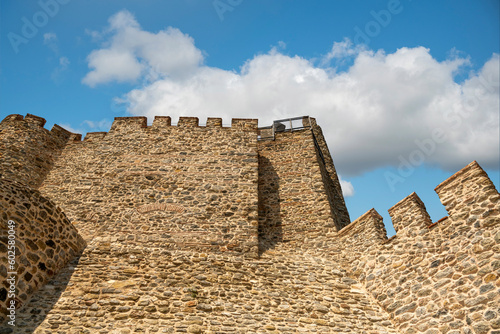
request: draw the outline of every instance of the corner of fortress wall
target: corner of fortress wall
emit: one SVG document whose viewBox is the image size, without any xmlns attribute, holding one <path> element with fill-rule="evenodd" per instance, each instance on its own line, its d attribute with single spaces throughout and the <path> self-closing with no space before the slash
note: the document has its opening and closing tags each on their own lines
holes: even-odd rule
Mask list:
<svg viewBox="0 0 500 334">
<path fill-rule="evenodd" d="M 325 186 L 329 199 L 333 214 L 336 218 L 337 226 L 337 230 L 339 230 L 351 223 L 349 214 L 346 207 L 338 175 L 335 168 L 332 157 L 321 128 L 317 123 L 315 118 L 310 118 L 315 145 L 317 152 L 319 161 L 322 169 L 322 173 Z"/>
<path fill-rule="evenodd" d="M 350 223 L 349 216 L 343 198 L 339 182 L 332 159 L 320 128 L 314 118 L 302 117 L 302 126 L 298 130 L 278 132 L 271 135 L 270 129 L 262 130 L 268 132 L 265 137 L 270 139 L 258 141 L 259 163 L 259 238 L 262 250 L 267 250 L 282 242 L 286 242 L 292 247 L 301 247 L 312 242 L 317 238 L 339 230 Z"/>
<path fill-rule="evenodd" d="M 35 293 L 66 265 L 71 260 L 85 248 L 85 242 L 60 208 L 50 200 L 40 194 L 37 189 L 49 173 L 64 148 L 68 143 L 81 140 L 81 135 L 72 133 L 55 124 L 50 131 L 44 128 L 46 121 L 42 118 L 28 113 L 25 117 L 14 114 L 6 116 L 0 123 L 0 206 L 2 210 L 0 217 L 0 277 L 2 277 L 0 288 L 0 324 L 5 321 L 8 314 L 7 308 L 13 300 L 17 310 L 21 310 Z M 12 294 L 10 281 L 6 278 L 14 278 L 16 293 Z"/>
</svg>

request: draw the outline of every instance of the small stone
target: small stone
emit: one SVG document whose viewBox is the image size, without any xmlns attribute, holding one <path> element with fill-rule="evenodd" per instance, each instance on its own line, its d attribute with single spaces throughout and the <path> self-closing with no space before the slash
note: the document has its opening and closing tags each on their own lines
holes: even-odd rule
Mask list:
<svg viewBox="0 0 500 334">
<path fill-rule="evenodd" d="M 490 326 L 485 322 L 481 322 L 476 324 L 475 325 L 474 323 L 473 328 L 476 334 L 486 334 L 489 332 L 490 328 Z"/>
<path fill-rule="evenodd" d="M 485 293 L 494 289 L 494 288 L 493 284 L 486 284 L 488 285 L 484 285 L 480 287 L 480 292 L 481 294 Z"/>
<path fill-rule="evenodd" d="M 131 307 L 129 306 L 120 306 L 122 307 L 118 307 L 117 310 L 119 312 L 126 312 L 130 311 Z"/>
<path fill-rule="evenodd" d="M 327 321 L 323 319 L 316 319 L 314 322 L 315 324 L 323 326 L 327 326 L 329 325 L 328 321 Z"/>
<path fill-rule="evenodd" d="M 318 303 L 314 305 L 314 309 L 319 312 L 324 313 L 328 313 L 330 309 L 324 305 Z"/>
<path fill-rule="evenodd" d="M 188 325 L 187 331 L 188 333 L 192 333 L 197 334 L 202 333 L 202 329 L 203 330 L 201 326 L 197 325 L 190 325 L 189 327 Z"/>
<path fill-rule="evenodd" d="M 213 308 L 212 307 L 212 306 L 208 304 L 200 303 L 196 308 L 199 310 L 206 312 L 211 312 Z"/>
</svg>

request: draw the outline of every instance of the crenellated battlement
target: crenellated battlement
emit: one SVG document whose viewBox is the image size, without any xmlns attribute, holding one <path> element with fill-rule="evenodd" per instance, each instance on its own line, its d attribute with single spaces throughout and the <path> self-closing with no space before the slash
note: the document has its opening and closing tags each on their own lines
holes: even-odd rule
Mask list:
<svg viewBox="0 0 500 334">
<path fill-rule="evenodd" d="M 27 122 L 37 125 L 41 127 L 44 127 L 46 120 L 43 118 L 35 115 L 29 114 L 28 113 L 24 119 Z M 16 120 L 18 120 L 17 117 Z"/>
<path fill-rule="evenodd" d="M 180 127 L 198 127 L 199 125 L 199 121 L 198 117 L 180 117 L 177 126 Z"/>
<path fill-rule="evenodd" d="M 477 220 L 489 219 L 480 215 L 493 210 L 500 211 L 500 196 L 493 183 L 489 178 L 487 174 L 479 165 L 475 160 L 468 165 L 437 186 L 435 190 L 452 220 L 462 220 L 470 216 L 475 216 Z"/>
<path fill-rule="evenodd" d="M 449 216 L 445 217 L 434 223 L 432 221 L 423 202 L 415 192 L 401 200 L 388 210 L 396 233 L 395 237 L 412 238 L 429 232 L 431 227 L 434 228 L 440 224 L 479 223 L 485 221 L 488 226 L 499 222 L 498 218 L 490 215 L 497 215 L 500 211 L 500 196 L 493 183 L 485 172 L 475 160 L 448 178 L 434 189 L 448 212 Z M 339 237 L 351 235 L 355 229 L 357 234 L 361 228 L 366 239 L 372 239 L 373 229 L 364 227 L 366 222 L 381 221 L 382 217 L 377 213 L 375 209 L 371 209 L 347 226 L 340 230 Z M 380 228 L 384 224 L 369 224 L 369 226 L 376 226 L 377 234 L 385 233 L 385 229 Z"/>
<path fill-rule="evenodd" d="M 0 124 L 4 122 L 21 121 L 24 119 L 24 116 L 17 114 L 11 114 L 7 116 L 0 122 Z M 45 124 L 45 123 L 46 122 L 42 123 Z M 28 115 L 30 115 L 29 113 Z"/>
<path fill-rule="evenodd" d="M 415 192 L 414 192 L 396 204 L 388 210 L 392 220 L 393 225 L 397 233 L 407 233 L 416 232 L 429 226 L 432 224 L 431 218 L 427 212 L 425 205 Z"/>
<path fill-rule="evenodd" d="M 172 125 L 171 116 L 155 116 L 151 126 L 147 126 L 147 117 L 141 116 L 132 116 L 130 117 L 115 117 L 109 132 L 88 132 L 83 141 L 95 141 L 103 139 L 109 134 L 142 131 L 168 129 L 169 127 L 178 128 L 189 128 L 206 129 L 215 128 L 251 131 L 256 131 L 258 126 L 258 119 L 246 119 L 236 118 L 232 119 L 230 128 L 222 126 L 222 118 L 207 118 L 206 126 L 199 126 L 199 117 L 180 117 L 177 125 Z M 21 122 L 38 127 L 44 131 L 49 131 L 43 127 L 47 121 L 42 117 L 30 114 L 24 116 L 16 114 L 7 115 L 0 124 L 16 124 L 14 122 Z M 82 135 L 73 133 L 56 124 L 49 130 L 52 135 L 60 140 L 64 140 L 72 142 L 77 142 L 82 140 Z"/>
<path fill-rule="evenodd" d="M 108 135 L 118 135 L 130 133 L 141 133 L 161 131 L 183 131 L 187 134 L 193 130 L 200 131 L 214 129 L 221 129 L 229 131 L 231 130 L 256 132 L 258 125 L 258 119 L 244 119 L 236 118 L 232 119 L 230 127 L 224 127 L 222 123 L 222 118 L 207 118 L 206 125 L 200 126 L 199 117 L 180 117 L 177 125 L 173 125 L 170 116 L 155 116 L 151 126 L 147 126 L 147 118 L 142 116 L 135 117 L 115 117 L 109 132 L 91 132 L 87 134 L 83 141 L 95 142 L 104 139 Z"/>
<path fill-rule="evenodd" d="M 147 117 L 141 116 L 135 117 L 115 117 L 109 132 L 110 133 L 121 132 L 119 133 L 134 131 L 139 131 L 140 129 L 147 128 Z"/>
<path fill-rule="evenodd" d="M 499 307 L 500 299 L 495 287 L 499 287 L 498 266 L 498 254 L 500 250 L 500 195 L 483 169 L 474 161 L 434 188 L 450 215 L 432 223 L 424 204 L 416 193 L 412 193 L 388 210 L 397 234 L 389 239 L 381 242 L 363 243 L 350 241 L 368 239 L 373 240 L 373 233 L 368 227 L 374 215 L 373 208 L 339 233 L 338 247 L 346 247 L 338 261 L 344 260 L 354 273 L 364 284 L 367 290 L 380 304 L 400 331 L 418 329 L 418 333 L 429 333 L 428 329 L 437 328 L 435 324 L 453 321 L 454 325 L 468 330 L 480 328 L 486 333 L 497 325 L 486 322 L 478 322 L 479 316 L 463 319 L 462 314 L 485 314 Z M 439 327 L 444 333 L 450 327 Z"/>
<path fill-rule="evenodd" d="M 115 117 L 109 132 L 88 132 L 83 141 L 93 141 L 104 139 L 106 135 L 116 133 L 123 133 L 139 131 L 158 130 L 171 128 L 190 128 L 205 129 L 216 128 L 237 130 L 256 131 L 258 126 L 258 119 L 246 119 L 236 118 L 232 119 L 230 127 L 224 127 L 222 123 L 222 118 L 218 118 L 208 117 L 205 126 L 199 126 L 199 117 L 180 117 L 177 125 L 172 125 L 171 116 L 155 116 L 151 126 L 147 126 L 147 117 L 141 116 L 133 116 L 129 117 Z M 42 117 L 30 114 L 24 116 L 16 114 L 12 114 L 5 117 L 0 124 L 15 124 L 18 122 L 31 125 L 47 131 L 44 127 L 47 121 Z M 82 140 L 82 135 L 73 133 L 56 124 L 55 124 L 49 132 L 59 140 L 63 140 L 73 142 L 77 142 Z"/>
<path fill-rule="evenodd" d="M 83 141 L 86 142 L 98 141 L 103 139 L 107 134 L 107 132 L 88 132 L 85 137 Z"/>
<path fill-rule="evenodd" d="M 222 127 L 222 118 L 207 118 L 207 121 L 206 126 L 209 127 Z"/>
<path fill-rule="evenodd" d="M 0 172 L 5 178 L 21 182 L 29 186 L 36 188 L 40 185 L 50 170 L 64 148 L 68 143 L 81 141 L 81 135 L 72 133 L 56 124 L 52 128 L 50 131 L 44 128 L 46 121 L 44 118 L 29 114 L 24 117 L 22 115 L 12 114 L 4 118 L 0 123 Z"/>
<path fill-rule="evenodd" d="M 50 131 L 44 128 L 46 121 L 43 117 L 35 116 L 37 115 L 28 114 L 24 117 L 18 114 L 12 114 L 5 117 L 0 123 L 5 126 L 8 124 L 16 125 L 15 124 L 21 125 L 19 124 L 31 125 L 44 130 L 40 130 L 48 132 L 59 140 L 64 141 L 80 141 L 82 136 L 78 134 L 73 133 L 56 124 L 52 127 Z"/>
</svg>

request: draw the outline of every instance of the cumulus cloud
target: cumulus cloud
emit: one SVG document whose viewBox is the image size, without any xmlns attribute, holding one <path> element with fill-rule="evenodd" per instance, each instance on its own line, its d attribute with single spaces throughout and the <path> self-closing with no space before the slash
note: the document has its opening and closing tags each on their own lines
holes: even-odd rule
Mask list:
<svg viewBox="0 0 500 334">
<path fill-rule="evenodd" d="M 347 177 L 385 166 L 399 166 L 404 160 L 416 166 L 424 163 L 455 171 L 474 159 L 485 168 L 499 168 L 499 55 L 495 54 L 476 72 L 471 72 L 464 82 L 455 82 L 458 73 L 464 74 L 470 64 L 469 59 L 455 55 L 441 62 L 432 57 L 430 50 L 423 47 L 403 48 L 388 54 L 383 51 L 366 50 L 355 46 L 348 40 L 336 43 L 323 59 L 313 60 L 283 54 L 275 48 L 246 61 L 238 71 L 229 71 L 204 65 L 202 52 L 195 47 L 192 39 L 178 30 L 170 28 L 155 34 L 142 30 L 130 13 L 121 12 L 110 19 L 108 43 L 101 49 L 93 51 L 88 57 L 91 70 L 83 81 L 92 86 L 105 82 L 147 79 L 144 84 L 119 98 L 127 102 L 127 112 L 132 115 L 170 115 L 174 119 L 180 116 L 197 116 L 203 120 L 208 116 L 223 117 L 226 124 L 233 117 L 257 117 L 261 126 L 270 125 L 273 119 L 309 115 L 316 118 L 322 127 L 339 172 Z M 350 65 L 341 72 L 327 63 L 332 59 L 341 60 L 350 57 Z"/>
<path fill-rule="evenodd" d="M 176 28 L 170 27 L 157 33 L 151 33 L 143 30 L 130 12 L 126 11 L 121 11 L 109 19 L 109 27 L 102 33 L 112 36 L 105 43 L 103 48 L 92 51 L 88 57 L 88 65 L 92 70 L 83 78 L 82 82 L 92 87 L 96 85 L 113 81 L 122 82 L 134 82 L 146 73 L 154 72 L 166 77 L 178 80 L 198 67 L 203 59 L 202 53 L 194 45 L 193 39 Z M 103 36 L 96 32 L 92 32 L 92 36 Z"/>
</svg>

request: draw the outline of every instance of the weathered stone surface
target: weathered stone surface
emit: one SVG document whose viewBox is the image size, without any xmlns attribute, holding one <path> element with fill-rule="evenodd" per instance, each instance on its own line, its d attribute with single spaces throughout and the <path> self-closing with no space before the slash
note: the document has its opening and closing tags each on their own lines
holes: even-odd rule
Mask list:
<svg viewBox="0 0 500 334">
<path fill-rule="evenodd" d="M 24 333 L 274 333 L 494 333 L 500 330 L 499 301 L 500 279 L 499 196 L 485 172 L 474 162 L 435 188 L 450 215 L 433 224 L 417 194 L 408 196 L 389 210 L 398 234 L 388 240 L 381 216 L 373 208 L 350 224 L 331 156 L 315 119 L 302 118 L 304 129 L 276 133 L 272 139 L 258 141 L 257 120 L 233 120 L 231 127 L 222 127 L 221 119 L 209 119 L 206 126 L 198 126 L 197 118 L 184 117 L 173 127 L 169 117 L 157 117 L 150 127 L 144 117 L 116 118 L 109 133 L 88 134 L 83 142 L 60 129 L 62 136 L 47 135 L 40 117 L 7 116 L 0 127 L 0 142 L 5 147 L 12 141 L 15 145 L 3 152 L 0 173 L 4 178 L 25 183 L 24 191 L 37 193 L 42 203 L 56 203 L 43 206 L 31 198 L 7 211 L 32 222 L 20 247 L 18 260 L 25 268 L 17 287 L 26 300 L 32 297 L 16 315 L 16 324 Z M 81 255 L 61 247 L 63 241 L 83 247 L 83 240 L 75 232 L 63 232 L 73 224 L 88 244 Z M 2 205 L 11 207 L 10 198 L 20 195 L 11 189 L 0 193 Z M 50 155 L 30 158 L 38 148 L 42 144 Z M 50 283 L 36 276 L 54 267 Z M 0 263 L 0 275 L 7 274 L 7 256 Z M 6 254 L 8 243 L 2 242 L 0 252 Z M 0 222 L 10 220 L 2 211 Z M 8 228 L 2 224 L 2 237 Z M 45 221 L 55 224 L 43 228 Z"/>
<path fill-rule="evenodd" d="M 39 288 L 51 280 L 57 272 L 84 249 L 85 242 L 60 208 L 36 191 L 20 183 L 0 178 L 0 248 L 0 325 L 11 312 L 6 309 L 13 304 L 16 310 L 20 311 Z"/>
</svg>

